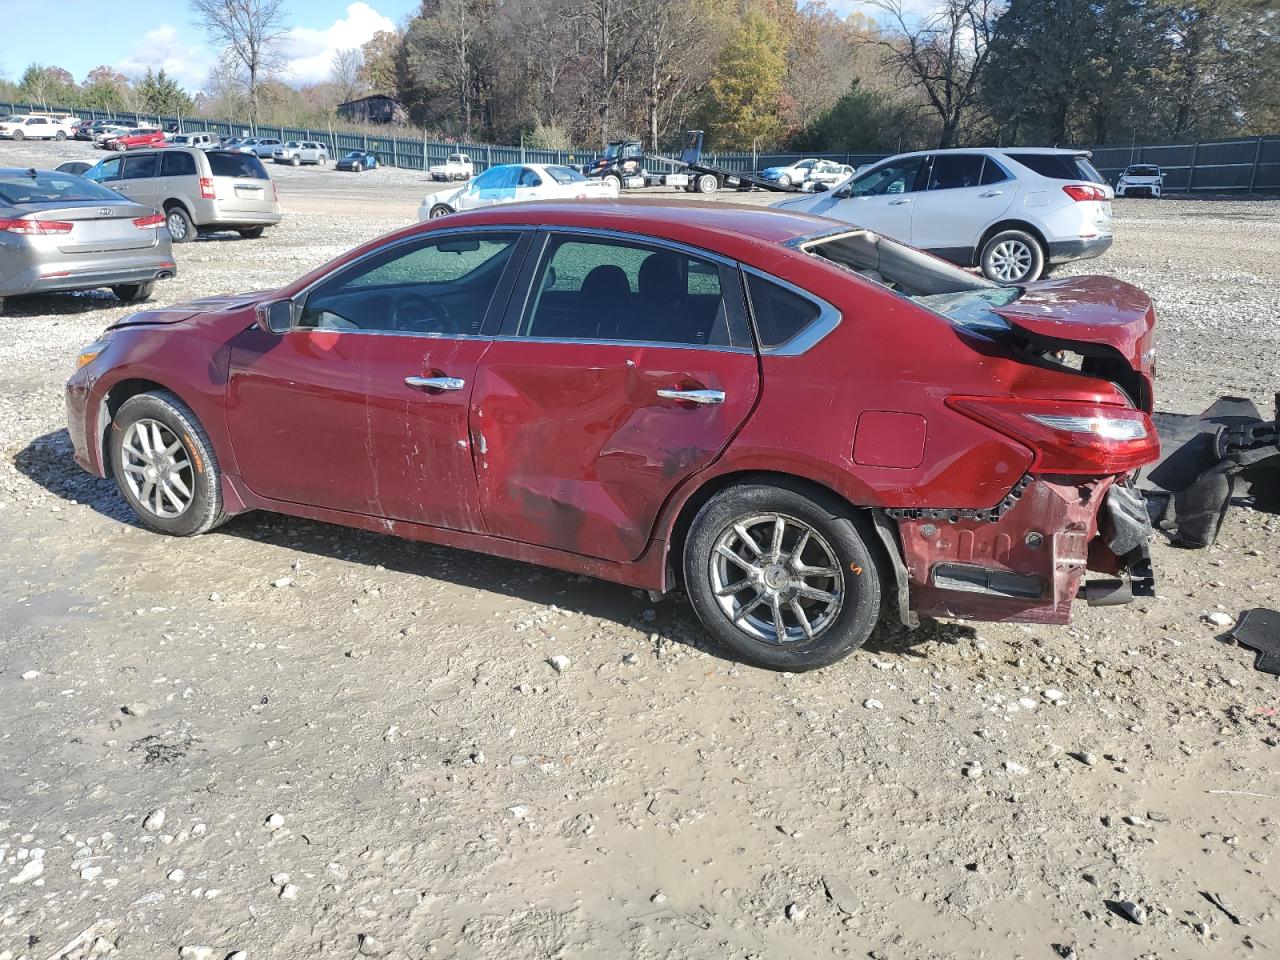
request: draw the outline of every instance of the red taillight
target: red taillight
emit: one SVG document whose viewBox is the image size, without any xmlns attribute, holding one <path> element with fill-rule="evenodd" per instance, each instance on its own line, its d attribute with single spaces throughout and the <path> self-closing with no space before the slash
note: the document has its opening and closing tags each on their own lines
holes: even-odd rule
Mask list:
<svg viewBox="0 0 1280 960">
<path fill-rule="evenodd" d="M 156 213 L 151 215 L 139 218 L 133 219 L 132 223 L 135 227 L 142 228 L 154 228 L 164 224 L 166 219 L 164 214 Z"/>
<path fill-rule="evenodd" d="M 1084 402 L 976 397 L 950 397 L 947 402 L 950 407 L 1030 447 L 1036 456 L 1029 470 L 1036 473 L 1107 475 L 1126 473 L 1159 458 L 1159 442 L 1154 427 L 1146 413 L 1132 408 Z"/>
<path fill-rule="evenodd" d="M 20 219 L 0 219 L 0 231 L 26 235 L 43 235 L 71 233 L 75 224 L 69 222 L 53 221 L 43 221 L 18 218 Z"/>
<path fill-rule="evenodd" d="M 1106 191 L 1102 188 L 1094 185 L 1068 184 L 1061 189 L 1076 202 L 1093 201 L 1101 201 L 1106 199 Z"/>
<path fill-rule="evenodd" d="M 212 178 L 208 177 L 201 177 L 199 181 L 200 191 L 202 199 L 216 199 L 216 195 Z"/>
</svg>

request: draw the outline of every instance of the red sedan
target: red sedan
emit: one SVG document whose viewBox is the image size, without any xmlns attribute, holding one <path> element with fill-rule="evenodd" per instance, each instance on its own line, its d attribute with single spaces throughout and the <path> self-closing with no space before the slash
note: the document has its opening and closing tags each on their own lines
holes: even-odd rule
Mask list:
<svg viewBox="0 0 1280 960">
<path fill-rule="evenodd" d="M 813 215 L 721 204 L 633 202 L 510 204 L 417 225 L 372 242 L 277 290 L 212 298 L 131 315 L 85 349 L 66 393 L 76 460 L 94 475 L 112 477 L 145 526 L 174 536 L 207 532 L 234 514 L 260 508 L 519 559 L 662 592 L 682 584 L 708 631 L 739 658 L 795 671 L 831 663 L 865 642 L 883 610 L 910 625 L 922 614 L 1066 624 L 1078 592 L 1113 603 L 1151 589 L 1147 519 L 1129 479 L 1159 453 L 1151 421 L 1153 309 L 1144 293 L 1111 278 L 1061 278 L 1018 288 L 996 286 L 897 242 Z"/>
</svg>

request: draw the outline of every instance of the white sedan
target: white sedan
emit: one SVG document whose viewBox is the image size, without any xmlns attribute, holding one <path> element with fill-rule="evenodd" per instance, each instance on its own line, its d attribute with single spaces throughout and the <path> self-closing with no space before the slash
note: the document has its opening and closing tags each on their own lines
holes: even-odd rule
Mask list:
<svg viewBox="0 0 1280 960">
<path fill-rule="evenodd" d="M 527 164 L 506 164 L 491 167 L 463 187 L 443 190 L 424 197 L 418 212 L 419 220 L 434 219 L 456 212 L 513 202 L 556 199 L 615 198 L 618 194 L 617 182 L 613 179 L 589 180 L 578 171 L 567 166 Z"/>
</svg>

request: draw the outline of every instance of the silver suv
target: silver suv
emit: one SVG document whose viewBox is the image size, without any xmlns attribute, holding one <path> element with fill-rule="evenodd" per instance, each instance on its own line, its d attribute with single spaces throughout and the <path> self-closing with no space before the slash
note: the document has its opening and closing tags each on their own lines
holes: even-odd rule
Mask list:
<svg viewBox="0 0 1280 960">
<path fill-rule="evenodd" d="M 184 147 L 171 147 L 153 150 L 138 150 L 103 160 L 85 172 L 84 176 L 136 201 L 163 211 L 173 242 L 181 243 L 194 239 L 200 231 L 233 230 L 250 239 L 260 237 L 266 227 L 280 223 L 282 213 L 274 185 L 261 161 L 251 154 Z"/>
<path fill-rule="evenodd" d="M 851 223 L 915 246 L 965 267 L 979 267 L 988 279 L 1005 285 L 1035 281 L 1053 264 L 1101 256 L 1113 243 L 1111 200 L 1115 193 L 1089 161 L 1087 151 L 1047 148 L 975 148 L 927 151 L 894 156 L 865 168 L 826 192 L 778 202 L 773 206 L 807 211 Z"/>
<path fill-rule="evenodd" d="M 322 167 L 327 163 L 329 155 L 326 146 L 318 142 L 304 141 L 289 141 L 274 151 L 272 157 L 275 163 L 288 163 L 294 166 L 302 164 L 314 164 Z"/>
</svg>

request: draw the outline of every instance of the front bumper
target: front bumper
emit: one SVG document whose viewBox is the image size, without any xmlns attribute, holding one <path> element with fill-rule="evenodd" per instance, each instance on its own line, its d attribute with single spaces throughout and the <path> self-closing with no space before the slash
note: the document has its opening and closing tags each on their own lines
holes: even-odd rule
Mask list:
<svg viewBox="0 0 1280 960">
<path fill-rule="evenodd" d="M 1099 257 L 1109 250 L 1113 244 L 1115 238 L 1110 234 L 1087 239 L 1060 241 L 1049 241 L 1048 246 L 1048 259 L 1050 263 L 1056 264 Z"/>
<path fill-rule="evenodd" d="M 991 511 L 888 510 L 898 522 L 912 610 L 921 615 L 992 621 L 1069 624 L 1073 602 L 1081 593 L 1087 569 L 1110 575 L 1101 590 L 1089 589 L 1102 602 L 1122 602 L 1136 594 L 1150 594 L 1153 584 L 1147 547 L 1150 525 L 1144 529 L 1128 507 L 1133 495 L 1123 486 L 1113 499 L 1114 478 L 1081 478 L 1042 476 L 1024 478 L 1001 506 Z"/>
</svg>

